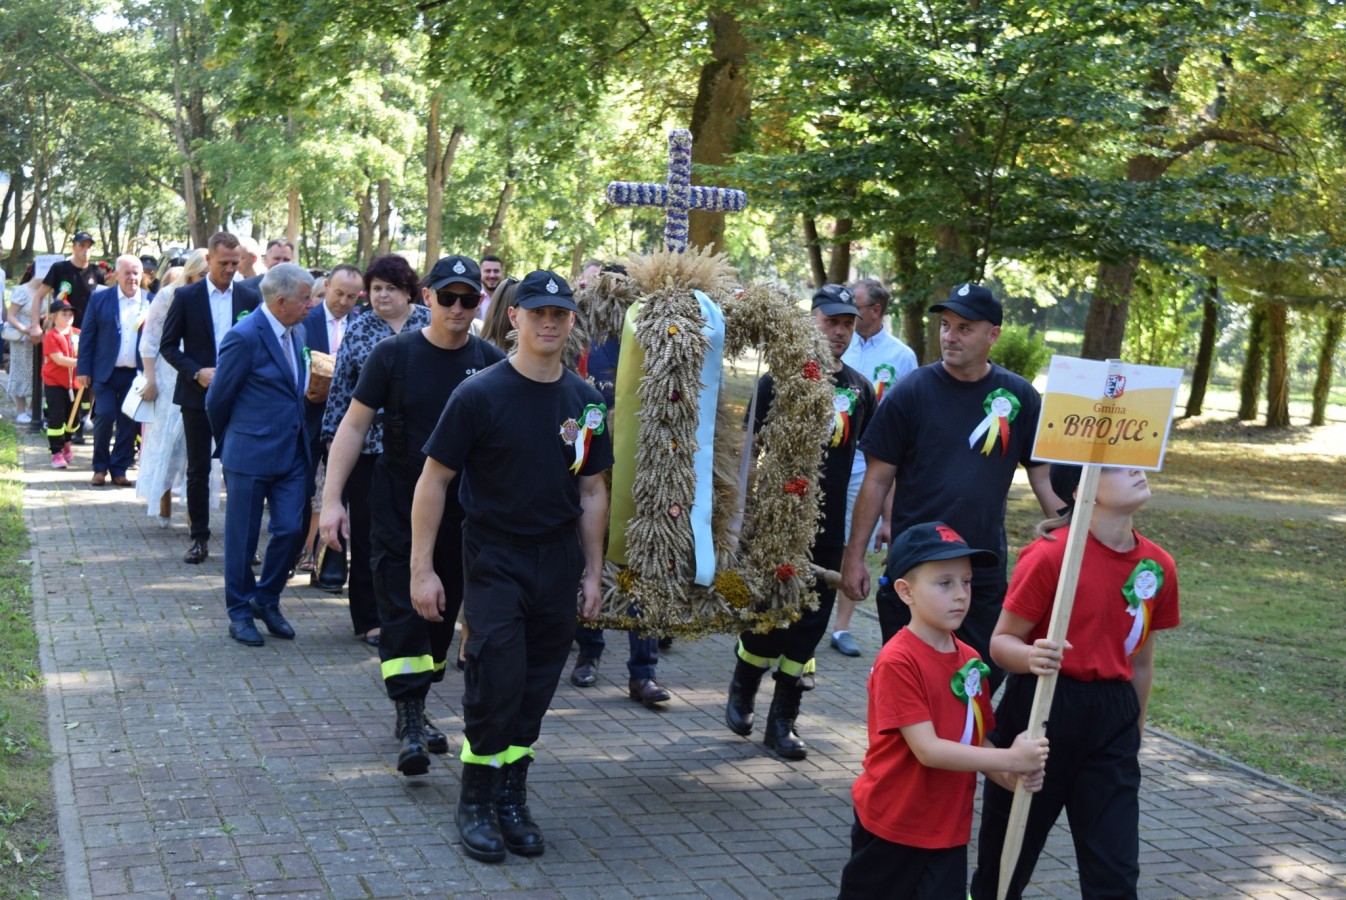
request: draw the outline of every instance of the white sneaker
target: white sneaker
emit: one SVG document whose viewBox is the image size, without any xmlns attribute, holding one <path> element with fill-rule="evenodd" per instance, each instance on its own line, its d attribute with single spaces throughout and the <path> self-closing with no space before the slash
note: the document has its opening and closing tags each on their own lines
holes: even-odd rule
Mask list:
<svg viewBox="0 0 1346 900">
<path fill-rule="evenodd" d="M 15 416 L 15 423 L 19 425 L 24 425 L 31 424 L 32 420 L 32 415 L 26 411 Z"/>
</svg>

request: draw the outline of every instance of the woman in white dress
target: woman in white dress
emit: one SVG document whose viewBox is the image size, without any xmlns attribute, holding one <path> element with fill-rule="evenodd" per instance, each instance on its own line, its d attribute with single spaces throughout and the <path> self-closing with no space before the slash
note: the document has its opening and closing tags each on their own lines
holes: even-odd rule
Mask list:
<svg viewBox="0 0 1346 900">
<path fill-rule="evenodd" d="M 200 280 L 206 272 L 205 250 L 197 250 L 190 255 L 175 280 L 171 269 L 166 275 L 164 285 L 154 299 L 146 318 L 140 344 L 140 353 L 144 361 L 146 382 L 142 397 L 154 403 L 153 419 L 143 430 L 139 475 L 136 485 L 137 496 L 147 501 L 147 515 L 155 517 L 161 528 L 170 523 L 173 490 L 182 492 L 185 480 L 186 452 L 181 410 L 173 401 L 178 372 L 158 353 L 164 320 L 171 306 L 176 288 Z"/>
</svg>

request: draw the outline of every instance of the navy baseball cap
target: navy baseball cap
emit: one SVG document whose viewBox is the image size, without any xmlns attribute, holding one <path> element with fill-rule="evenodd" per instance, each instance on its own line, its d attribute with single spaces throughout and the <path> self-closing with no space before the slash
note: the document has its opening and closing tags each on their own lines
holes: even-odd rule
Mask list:
<svg viewBox="0 0 1346 900">
<path fill-rule="evenodd" d="M 928 312 L 950 311 L 970 321 L 988 321 L 997 326 L 1002 325 L 1003 311 L 1002 305 L 986 287 L 970 283 L 965 283 L 952 289 L 947 300 L 929 307 Z"/>
<path fill-rule="evenodd" d="M 536 270 L 527 274 L 518 285 L 511 305 L 531 310 L 549 306 L 559 307 L 578 313 L 580 310 L 574 299 L 570 286 L 565 279 L 551 271 L 543 270 Z"/>
<path fill-rule="evenodd" d="M 858 316 L 859 310 L 853 293 L 846 287 L 836 284 L 825 284 L 814 293 L 812 300 L 812 309 L 820 311 L 826 316 L 830 316 L 847 314 Z"/>
<path fill-rule="evenodd" d="M 51 302 L 48 308 L 48 315 L 54 315 L 57 313 L 66 311 L 75 312 L 74 307 L 64 299 L 57 298 Z"/>
<path fill-rule="evenodd" d="M 956 531 L 942 522 L 929 522 L 911 526 L 898 535 L 892 542 L 887 570 L 900 579 L 921 563 L 969 557 L 973 565 L 993 566 L 999 563 L 999 557 L 995 552 L 970 548 Z"/>
<path fill-rule="evenodd" d="M 436 291 L 450 284 L 461 284 L 469 286 L 478 292 L 482 290 L 479 265 L 468 256 L 455 255 L 442 258 L 435 263 L 426 281 L 426 287 Z"/>
<path fill-rule="evenodd" d="M 94 241 L 92 235 L 85 231 L 79 231 L 74 234 L 72 241 L 73 244 L 77 244 L 85 242 L 92 244 Z"/>
</svg>

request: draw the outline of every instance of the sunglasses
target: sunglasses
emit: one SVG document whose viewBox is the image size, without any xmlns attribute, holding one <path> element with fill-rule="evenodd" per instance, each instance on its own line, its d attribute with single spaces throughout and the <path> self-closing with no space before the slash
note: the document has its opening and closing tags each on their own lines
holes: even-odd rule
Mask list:
<svg viewBox="0 0 1346 900">
<path fill-rule="evenodd" d="M 463 309 L 468 310 L 476 309 L 480 302 L 480 293 L 464 294 L 456 293 L 446 290 L 437 290 L 436 295 L 436 301 L 443 307 L 450 308 L 456 303 L 460 303 Z"/>
</svg>

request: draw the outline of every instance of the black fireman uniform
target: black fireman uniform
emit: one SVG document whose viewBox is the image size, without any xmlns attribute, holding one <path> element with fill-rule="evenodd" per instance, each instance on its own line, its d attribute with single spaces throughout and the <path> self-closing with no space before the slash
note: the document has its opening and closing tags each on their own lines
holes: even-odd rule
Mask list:
<svg viewBox="0 0 1346 900">
<path fill-rule="evenodd" d="M 764 634 L 742 632 L 737 648 L 737 660 L 726 710 L 726 723 L 733 732 L 746 736 L 753 730 L 755 696 L 763 676 L 774 665 L 775 689 L 767 721 L 764 744 L 786 759 L 805 759 L 808 748 L 794 730 L 806 681 L 815 669 L 814 654 L 830 620 L 837 592 L 818 579 L 813 587 L 819 598 L 816 610 L 803 610 L 802 617 L 787 627 Z M 825 446 L 820 482 L 822 521 L 814 542 L 812 561 L 823 569 L 840 570 L 846 535 L 847 486 L 858 441 L 878 404 L 869 380 L 845 364 L 832 375 L 834 394 L 832 434 Z M 756 432 L 764 425 L 774 397 L 773 379 L 767 374 L 758 383 L 753 427 Z"/>
<path fill-rule="evenodd" d="M 379 645 L 382 673 L 389 698 L 398 704 L 400 720 L 407 700 L 421 711 L 431 685 L 442 681 L 462 594 L 462 509 L 458 503 L 456 482 L 450 489 L 434 549 L 434 567 L 445 587 L 447 610 L 443 622 L 427 622 L 412 608 L 410 590 L 411 509 L 415 486 L 425 460 L 422 450 L 456 386 L 505 357 L 501 351 L 471 334 L 459 349 L 441 349 L 429 341 L 419 328 L 381 341 L 368 357 L 352 397 L 369 408 L 383 411 L 384 451 L 377 459 L 371 481 L 371 570 L 381 626 Z M 432 727 L 426 728 L 427 750 L 446 752 L 448 739 Z M 422 761 L 425 754 L 411 754 Z"/>
</svg>

